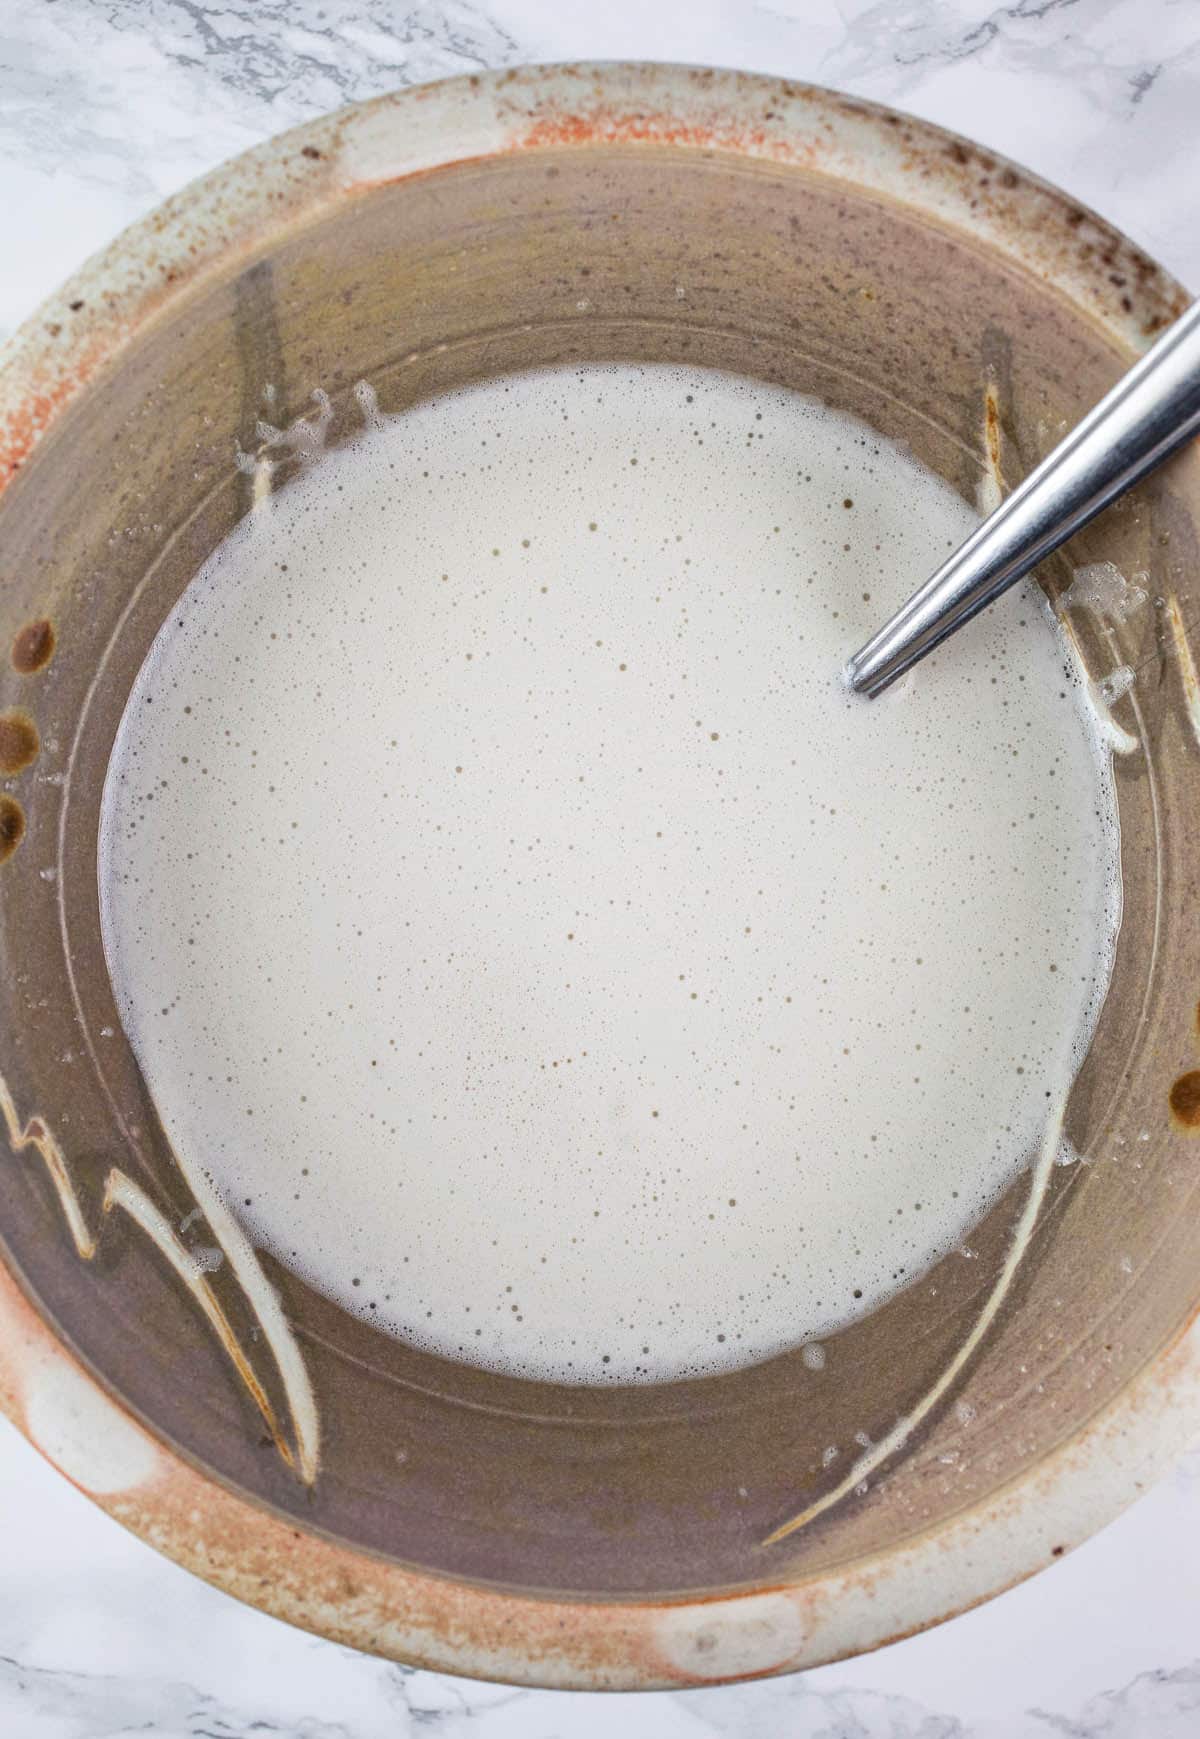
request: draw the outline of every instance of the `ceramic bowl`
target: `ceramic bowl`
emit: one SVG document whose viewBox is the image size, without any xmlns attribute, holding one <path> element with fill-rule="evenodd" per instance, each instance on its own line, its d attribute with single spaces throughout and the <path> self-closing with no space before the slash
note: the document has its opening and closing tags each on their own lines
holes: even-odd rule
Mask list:
<svg viewBox="0 0 1200 1739">
<path fill-rule="evenodd" d="M 1200 1420 L 1200 1271 L 1194 1255 L 1200 1184 L 1200 956 L 1194 830 L 1200 803 L 1200 696 L 1190 640 L 1200 613 L 1200 464 L 1193 452 L 1107 515 L 1040 576 L 1093 680 L 1128 666 L 1136 680 L 1113 706 L 1125 908 L 1112 989 L 1065 1115 L 1076 1164 L 1030 1166 L 958 1253 L 834 1341 L 824 1373 L 788 1353 L 739 1373 L 648 1388 L 564 1388 L 494 1375 L 409 1348 L 350 1318 L 259 1252 L 166 1140 L 115 1008 L 100 935 L 95 867 L 101 783 L 127 694 L 156 632 L 198 566 L 247 509 L 256 484 L 237 454 L 274 456 L 273 488 L 300 462 L 259 424 L 287 425 L 327 393 L 335 442 L 361 426 L 354 383 L 370 381 L 388 412 L 486 374 L 568 361 L 663 360 L 724 368 L 817 395 L 903 443 L 971 500 L 994 498 L 1029 469 L 1184 305 L 1183 292 L 1135 247 L 1069 198 L 992 154 L 913 120 L 817 89 L 727 72 L 619 64 L 518 70 L 415 89 L 306 125 L 191 186 L 90 263 L 21 330 L 0 366 L 0 1113 L 0 1402 L 40 1450 L 111 1513 L 166 1553 L 242 1599 L 346 1643 L 436 1668 L 546 1685 L 649 1688 L 776 1672 L 844 1656 L 941 1620 L 1047 1563 L 1113 1514 L 1186 1442 Z M 1074 564 L 1112 560 L 1148 597 L 1125 621 L 1061 604 Z M 198 1206 L 228 1258 L 215 1273 L 196 1269 L 184 1229 Z"/>
</svg>

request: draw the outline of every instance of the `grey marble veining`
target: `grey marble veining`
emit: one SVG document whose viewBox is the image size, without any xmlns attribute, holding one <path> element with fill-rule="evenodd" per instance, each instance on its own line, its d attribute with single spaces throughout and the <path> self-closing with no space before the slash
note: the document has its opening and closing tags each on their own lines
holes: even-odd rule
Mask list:
<svg viewBox="0 0 1200 1739">
<path fill-rule="evenodd" d="M 232 0 L 0 0 L 0 197 L 7 243 L 0 275 L 0 336 L 15 327 L 68 270 L 160 199 L 231 154 L 322 111 L 416 81 L 528 60 L 629 57 L 734 64 L 831 84 L 923 114 L 1019 159 L 1103 211 L 1186 281 L 1200 282 L 1200 7 L 1196 0 L 599 0 Z M 291 1630 L 210 1590 L 127 1536 L 49 1469 L 0 1421 L 0 1737 L 15 1739 L 409 1739 L 429 1733 L 457 1739 L 821 1739 L 1200 1739 L 1200 1453 L 1095 1540 L 1032 1582 L 939 1630 L 862 1659 L 798 1677 L 726 1689 L 610 1699 L 480 1685 L 392 1667 Z"/>
</svg>

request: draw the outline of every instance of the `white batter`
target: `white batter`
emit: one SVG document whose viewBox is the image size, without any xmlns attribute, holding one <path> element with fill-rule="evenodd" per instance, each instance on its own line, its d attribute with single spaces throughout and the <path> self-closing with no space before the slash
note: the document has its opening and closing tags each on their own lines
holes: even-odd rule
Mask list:
<svg viewBox="0 0 1200 1739">
<path fill-rule="evenodd" d="M 1033 591 L 1015 592 L 880 702 L 851 698 L 838 676 L 848 655 L 965 535 L 974 516 L 942 483 L 860 424 L 789 393 L 714 373 L 629 366 L 553 372 L 492 382 L 396 418 L 321 460 L 251 514 L 199 573 L 160 634 L 130 699 L 106 785 L 100 874 L 106 949 L 126 1026 L 170 1137 L 188 1165 L 203 1167 L 258 1240 L 326 1294 L 407 1341 L 481 1365 L 565 1382 L 654 1381 L 742 1366 L 869 1312 L 956 1244 L 1036 1147 L 1048 1105 L 1075 1070 L 1106 988 L 1120 903 L 1111 772 L 1056 631 Z"/>
</svg>

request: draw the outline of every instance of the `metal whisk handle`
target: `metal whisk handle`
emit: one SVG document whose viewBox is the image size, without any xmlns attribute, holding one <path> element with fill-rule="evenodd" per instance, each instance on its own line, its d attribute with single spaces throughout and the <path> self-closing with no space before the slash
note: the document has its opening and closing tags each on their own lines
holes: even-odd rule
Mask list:
<svg viewBox="0 0 1200 1739">
<path fill-rule="evenodd" d="M 853 690 L 875 697 L 1200 430 L 1200 302 L 1195 303 L 908 601 L 850 660 L 845 675 Z"/>
</svg>

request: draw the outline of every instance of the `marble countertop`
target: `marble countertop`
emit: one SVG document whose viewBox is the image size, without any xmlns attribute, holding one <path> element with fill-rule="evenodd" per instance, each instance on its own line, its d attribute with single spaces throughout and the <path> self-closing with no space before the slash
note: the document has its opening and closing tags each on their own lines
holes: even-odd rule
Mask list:
<svg viewBox="0 0 1200 1739">
<path fill-rule="evenodd" d="M 0 276 L 0 339 L 89 252 L 195 175 L 277 131 L 336 106 L 408 83 L 489 66 L 581 57 L 660 58 L 735 65 L 822 82 L 915 111 L 1020 160 L 1098 208 L 1189 284 L 1200 283 L 1200 16 L 1195 0 L 616 0 L 80 0 L 0 0 L 0 199 L 8 240 Z M 400 1739 L 430 1731 L 457 1739 L 592 1739 L 615 1730 L 636 1739 L 1197 1739 L 1200 1717 L 1200 1450 L 1096 1539 L 1025 1585 L 939 1629 L 860 1660 L 785 1679 L 726 1689 L 622 1698 L 513 1690 L 400 1669 L 325 1643 L 244 1608 L 161 1559 L 90 1505 L 0 1420 L 0 1733 L 7 1739 L 230 1739 Z"/>
</svg>

